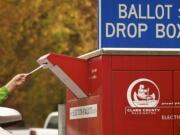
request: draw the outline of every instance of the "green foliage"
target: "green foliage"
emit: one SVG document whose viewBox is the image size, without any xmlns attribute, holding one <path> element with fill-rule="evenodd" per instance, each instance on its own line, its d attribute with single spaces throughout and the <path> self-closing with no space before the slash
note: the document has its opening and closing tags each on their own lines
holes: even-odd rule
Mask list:
<svg viewBox="0 0 180 135">
<path fill-rule="evenodd" d="M 28 72 L 38 66 L 36 60 L 41 56 L 47 53 L 52 52 L 61 53 L 74 56 L 80 55 L 95 49 L 97 42 L 97 18 L 96 7 L 97 5 L 95 0 L 20 0 L 2 0 L 0 3 L 0 54 L 1 58 L 0 65 L 0 81 L 3 86 L 6 82 L 17 73 Z M 65 102 L 65 88 L 55 76 L 49 70 L 43 70 L 31 76 L 25 86 L 24 86 L 13 92 L 5 105 L 8 106 L 13 107 L 21 111 L 24 117 L 25 122 L 27 126 L 42 126 L 48 113 L 57 110 L 57 104 Z"/>
</svg>

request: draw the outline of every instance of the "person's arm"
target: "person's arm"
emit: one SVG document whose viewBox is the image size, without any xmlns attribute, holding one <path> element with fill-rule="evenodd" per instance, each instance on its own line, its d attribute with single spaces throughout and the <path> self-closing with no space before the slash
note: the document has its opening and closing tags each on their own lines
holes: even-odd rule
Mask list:
<svg viewBox="0 0 180 135">
<path fill-rule="evenodd" d="M 18 86 L 22 85 L 25 81 L 28 75 L 26 74 L 19 74 L 17 75 L 10 80 L 4 87 L 0 88 L 0 104 L 2 104 L 7 98 L 9 93 L 12 91 Z"/>
<path fill-rule="evenodd" d="M 28 74 L 19 74 L 17 75 L 10 80 L 5 86 L 9 92 L 13 91 L 15 88 L 21 85 L 26 81 Z"/>
</svg>

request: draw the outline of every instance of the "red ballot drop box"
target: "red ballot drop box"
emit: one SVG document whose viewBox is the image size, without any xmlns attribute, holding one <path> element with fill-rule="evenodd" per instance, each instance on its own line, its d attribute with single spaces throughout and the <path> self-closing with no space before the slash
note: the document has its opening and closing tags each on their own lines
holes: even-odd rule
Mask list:
<svg viewBox="0 0 180 135">
<path fill-rule="evenodd" d="M 179 52 L 153 51 L 135 51 L 137 52 L 126 50 L 101 49 L 76 58 L 51 53 L 41 57 L 38 61 L 40 65 L 46 63 L 46 67 L 50 69 L 68 88 L 67 94 L 66 111 L 66 135 L 180 135 L 180 59 Z"/>
</svg>

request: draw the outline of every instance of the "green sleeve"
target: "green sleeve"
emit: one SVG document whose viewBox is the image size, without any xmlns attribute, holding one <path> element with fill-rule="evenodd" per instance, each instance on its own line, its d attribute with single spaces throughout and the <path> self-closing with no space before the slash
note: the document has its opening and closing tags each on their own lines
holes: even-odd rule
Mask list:
<svg viewBox="0 0 180 135">
<path fill-rule="evenodd" d="M 0 90 L 0 104 L 2 104 L 7 98 L 9 93 L 7 88 L 5 87 L 1 87 Z"/>
</svg>

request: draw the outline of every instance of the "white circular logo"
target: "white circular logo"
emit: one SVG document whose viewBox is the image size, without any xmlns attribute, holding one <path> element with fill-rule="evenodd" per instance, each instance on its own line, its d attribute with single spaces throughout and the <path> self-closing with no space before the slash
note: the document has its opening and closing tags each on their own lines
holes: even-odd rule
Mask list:
<svg viewBox="0 0 180 135">
<path fill-rule="evenodd" d="M 154 81 L 153 83 L 153 81 L 146 78 L 142 78 L 138 79 L 132 82 L 128 88 L 127 93 L 127 98 L 128 102 L 131 107 L 148 107 L 148 108 L 152 107 L 156 107 L 158 105 L 160 98 L 160 92 L 158 87 Z"/>
</svg>

